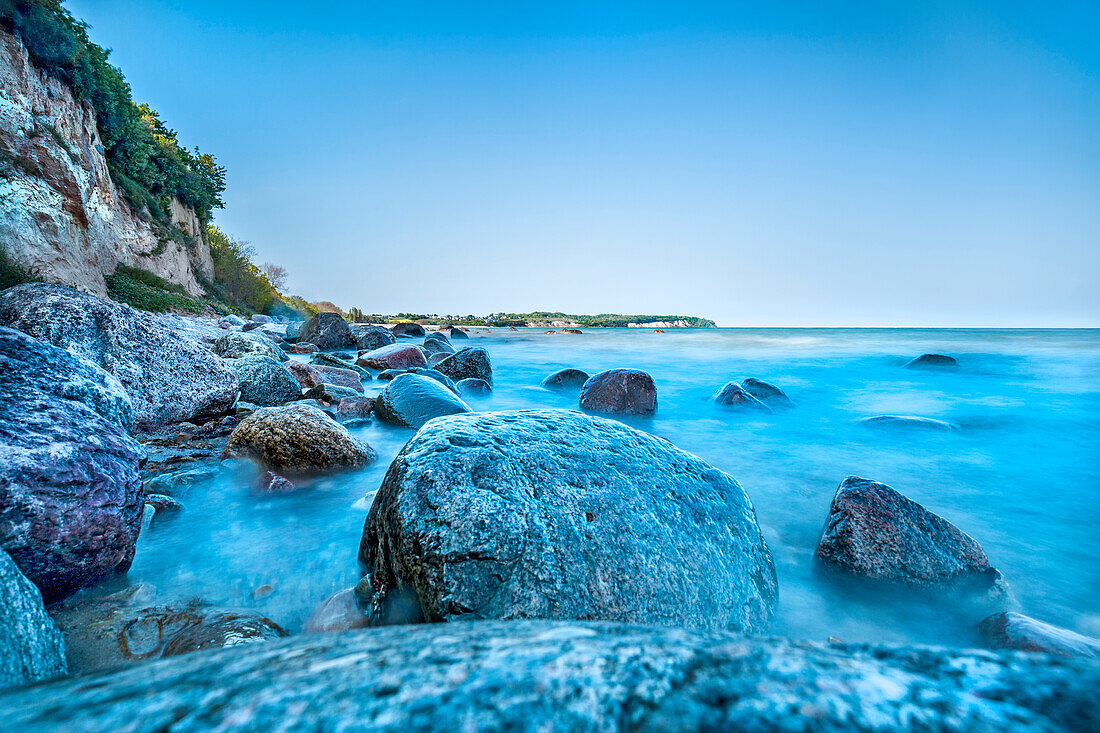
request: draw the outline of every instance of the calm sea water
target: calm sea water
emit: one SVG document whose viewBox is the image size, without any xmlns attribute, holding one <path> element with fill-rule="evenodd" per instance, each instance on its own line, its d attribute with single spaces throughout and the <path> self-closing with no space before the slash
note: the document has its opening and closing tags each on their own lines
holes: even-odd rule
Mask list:
<svg viewBox="0 0 1100 733">
<path fill-rule="evenodd" d="M 932 602 L 850 587 L 815 571 L 812 555 L 835 488 L 849 473 L 884 482 L 946 518 L 977 539 L 1008 580 L 1021 611 L 1087 634 L 1100 635 L 1100 330 L 916 330 L 694 329 L 655 334 L 647 330 L 619 329 L 550 336 L 537 331 L 474 333 L 470 341 L 491 351 L 496 385 L 493 395 L 469 401 L 478 410 L 576 406 L 575 399 L 539 388 L 542 377 L 564 366 L 593 372 L 612 367 L 642 367 L 656 378 L 659 406 L 656 416 L 630 424 L 663 437 L 733 475 L 748 492 L 776 561 L 781 597 L 774 633 L 799 638 L 970 644 L 974 618 Z M 295 632 L 324 597 L 357 581 L 356 553 L 366 511 L 391 459 L 414 432 L 372 424 L 354 432 L 377 448 L 382 459 L 362 472 L 325 479 L 297 495 L 255 498 L 244 472 L 227 467 L 220 477 L 196 488 L 185 500 L 186 512 L 144 530 L 128 581 L 155 584 L 165 599 L 199 597 L 217 604 L 258 610 Z M 784 388 L 797 408 L 768 416 L 725 412 L 708 399 L 726 380 L 758 377 Z M 854 424 L 861 417 L 884 413 L 929 416 L 960 424 L 962 433 L 877 433 Z M 903 362 L 926 351 L 955 355 L 962 367 L 952 373 L 904 370 Z M 264 584 L 275 588 L 271 595 L 254 600 L 253 591 Z"/>
</svg>

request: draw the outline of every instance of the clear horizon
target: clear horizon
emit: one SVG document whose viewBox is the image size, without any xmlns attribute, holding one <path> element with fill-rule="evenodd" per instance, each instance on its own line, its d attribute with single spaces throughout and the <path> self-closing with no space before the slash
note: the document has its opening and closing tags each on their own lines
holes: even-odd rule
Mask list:
<svg viewBox="0 0 1100 733">
<path fill-rule="evenodd" d="M 507 3 L 367 5 L 236 2 L 145 0 L 70 0 L 67 4 L 127 76 L 136 100 L 151 103 L 188 146 L 199 145 L 228 168 L 227 208 L 215 220 L 229 235 L 253 243 L 257 259 L 287 267 L 291 293 L 369 312 L 472 313 L 548 311 L 695 315 L 729 327 L 821 327 L 1096 328 L 1100 320 L 1100 11 L 1089 4 L 924 3 L 914 8 L 808 3 L 779 9 L 690 3 L 564 4 L 531 10 Z"/>
</svg>

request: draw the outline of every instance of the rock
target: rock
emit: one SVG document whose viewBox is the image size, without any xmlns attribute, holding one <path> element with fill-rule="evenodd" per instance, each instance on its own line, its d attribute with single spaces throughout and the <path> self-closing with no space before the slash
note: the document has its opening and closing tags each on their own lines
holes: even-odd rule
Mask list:
<svg viewBox="0 0 1100 733">
<path fill-rule="evenodd" d="M 457 386 L 449 377 L 434 369 L 426 368 L 414 367 L 405 370 L 405 373 L 414 374 L 427 377 L 438 382 L 452 392 L 458 394 Z"/>
<path fill-rule="evenodd" d="M 753 378 L 747 378 L 741 384 L 742 388 L 752 396 L 761 402 L 773 408 L 789 408 L 795 405 L 781 389 L 761 380 Z"/>
<path fill-rule="evenodd" d="M 623 415 L 650 415 L 656 412 L 657 406 L 656 388 L 651 376 L 642 370 L 621 368 L 603 371 L 589 378 L 582 386 L 579 401 L 581 409 L 592 412 Z"/>
<path fill-rule="evenodd" d="M 0 728 L 22 733 L 116 730 L 133 732 L 217 730 L 221 733 L 274 730 L 467 731 L 751 731 L 761 733 L 788 731 L 1022 731 L 1093 730 L 1100 728 L 1100 665 L 1096 661 L 968 650 L 893 646 L 831 645 L 743 637 L 737 634 L 605 623 L 521 621 L 399 627 L 335 634 L 311 634 L 39 685 L 31 696 L 19 689 L 0 694 Z"/>
<path fill-rule="evenodd" d="M 826 567 L 841 573 L 873 581 L 930 589 L 949 589 L 986 594 L 994 602 L 1008 599 L 1007 586 L 1000 573 L 991 566 L 985 553 L 979 544 L 952 524 L 886 485 L 850 475 L 840 485 L 834 497 L 814 557 Z"/>
<path fill-rule="evenodd" d="M 418 347 L 407 344 L 392 344 L 360 354 L 355 364 L 360 366 L 376 370 L 397 369 L 406 369 L 410 367 L 426 367 L 426 361 L 423 351 Z"/>
<path fill-rule="evenodd" d="M 241 328 L 245 323 L 244 319 L 236 315 L 230 314 L 220 318 L 218 322 L 219 326 L 226 329 L 235 328 Z"/>
<path fill-rule="evenodd" d="M 182 503 L 175 499 L 167 495 L 146 493 L 144 500 L 146 507 L 153 509 L 153 516 L 151 520 L 160 517 L 177 514 L 182 511 L 184 507 Z"/>
<path fill-rule="evenodd" d="M 356 348 L 361 351 L 368 351 L 383 347 L 395 343 L 396 339 L 392 332 L 388 329 L 380 326 L 357 326 L 352 325 L 352 330 L 356 337 Z"/>
<path fill-rule="evenodd" d="M 370 603 L 372 594 L 368 583 L 365 579 L 355 587 L 342 590 L 327 599 L 312 615 L 307 621 L 304 627 L 305 633 L 319 633 L 337 631 L 345 631 L 369 626 Z"/>
<path fill-rule="evenodd" d="M 299 362 L 289 362 L 287 367 L 294 378 L 303 389 L 311 389 L 323 384 L 330 384 L 347 388 L 360 393 L 364 392 L 361 373 L 357 370 L 347 368 L 328 366 L 321 364 L 306 364 Z"/>
<path fill-rule="evenodd" d="M 252 354 L 232 361 L 232 366 L 237 372 L 240 383 L 240 399 L 258 406 L 275 406 L 300 399 L 302 395 L 299 382 L 280 362 L 267 356 Z"/>
<path fill-rule="evenodd" d="M 257 323 L 264 324 L 272 323 L 273 321 L 272 317 L 265 314 L 255 313 L 251 315 L 250 320 Z"/>
<path fill-rule="evenodd" d="M 315 354 L 319 352 L 319 348 L 314 344 L 306 342 L 299 342 L 293 344 L 290 348 L 289 352 L 295 354 Z"/>
<path fill-rule="evenodd" d="M 550 389 L 568 391 L 579 390 L 590 377 L 586 372 L 577 369 L 567 368 L 558 371 L 548 376 L 542 381 L 541 386 Z"/>
<path fill-rule="evenodd" d="M 423 327 L 416 323 L 410 322 L 398 322 L 392 328 L 392 334 L 399 337 L 403 336 L 412 337 L 424 337 L 426 333 Z"/>
<path fill-rule="evenodd" d="M 436 332 L 452 339 L 468 339 L 469 337 L 467 333 L 462 329 L 453 325 L 446 325 Z"/>
<path fill-rule="evenodd" d="M 284 335 L 284 339 L 289 340 L 296 340 L 298 339 L 305 324 L 305 321 L 295 321 L 288 324 Z"/>
<path fill-rule="evenodd" d="M 492 387 L 493 383 L 492 365 L 488 353 L 485 349 L 477 347 L 463 348 L 455 354 L 439 362 L 434 368 L 441 373 L 456 381 L 468 378 L 478 378 L 484 380 Z"/>
<path fill-rule="evenodd" d="M 230 409 L 237 396 L 238 387 L 236 373 L 199 343 L 170 331 L 159 321 L 129 307 L 57 285 L 33 283 L 9 288 L 0 293 L 0 325 L 6 325 L 83 357 L 110 373 L 123 384 L 133 404 L 135 426 L 142 428 L 223 413 Z"/>
<path fill-rule="evenodd" d="M 186 497 L 196 484 L 213 479 L 218 474 L 218 468 L 214 466 L 205 466 L 200 468 L 186 469 L 163 473 L 155 476 L 145 481 L 144 486 L 145 493 L 163 494 L 175 498 Z"/>
<path fill-rule="evenodd" d="M 147 454 L 127 431 L 133 415 L 129 397 L 116 379 L 89 361 L 14 330 L 0 327 L 0 492 L 0 545 L 49 602 L 130 567 L 142 516 L 140 467 Z"/>
<path fill-rule="evenodd" d="M 364 419 L 368 418 L 373 410 L 374 398 L 359 396 L 360 397 L 347 398 L 341 399 L 337 405 L 336 414 L 336 418 L 341 422 L 346 422 L 353 419 Z"/>
<path fill-rule="evenodd" d="M 387 369 L 377 374 L 377 379 L 380 381 L 390 381 L 396 377 L 408 372 L 404 369 Z"/>
<path fill-rule="evenodd" d="M 44 608 L 42 598 L 36 586 L 24 576 L 6 552 L 0 549 L 0 687 L 16 686 L 64 675 L 68 672 L 62 635 Z"/>
<path fill-rule="evenodd" d="M 170 657 L 210 648 L 234 647 L 287 636 L 287 632 L 272 621 L 264 617 L 251 614 L 226 612 L 206 617 L 199 623 L 188 626 L 165 641 L 161 656 Z"/>
<path fill-rule="evenodd" d="M 241 328 L 241 332 L 249 332 L 261 328 L 262 324 L 255 322 L 246 322 Z"/>
<path fill-rule="evenodd" d="M 230 332 L 223 335 L 216 340 L 212 348 L 213 353 L 225 359 L 234 359 L 255 354 L 269 357 L 281 362 L 289 360 L 285 351 L 261 333 Z"/>
<path fill-rule="evenodd" d="M 492 389 L 491 385 L 483 379 L 475 378 L 467 378 L 461 380 L 455 385 L 458 393 L 479 396 L 485 395 L 491 393 Z"/>
<path fill-rule="evenodd" d="M 346 387 L 326 383 L 322 383 L 304 392 L 303 397 L 310 399 L 316 399 L 331 404 L 335 404 L 346 398 L 355 398 L 361 396 L 363 392 Z"/>
<path fill-rule="evenodd" d="M 323 312 L 309 319 L 302 328 L 298 335 L 298 341 L 312 343 L 322 349 L 333 349 L 354 347 L 357 341 L 346 321 L 337 313 Z"/>
<path fill-rule="evenodd" d="M 905 365 L 906 368 L 928 369 L 949 369 L 958 368 L 958 361 L 952 357 L 940 354 L 936 354 L 926 353 L 909 361 Z"/>
<path fill-rule="evenodd" d="M 343 426 L 320 409 L 304 403 L 297 403 L 287 406 L 260 409 L 242 420 L 231 435 L 222 454 L 222 459 L 238 457 L 250 458 L 266 468 L 299 472 L 317 472 L 361 467 L 375 460 L 377 455 L 369 445 L 351 436 Z"/>
<path fill-rule="evenodd" d="M 274 495 L 290 493 L 296 490 L 295 484 L 288 479 L 278 474 L 271 471 L 263 471 L 257 477 L 253 484 L 253 493 L 260 495 Z"/>
<path fill-rule="evenodd" d="M 558 332 L 562 334 L 577 335 L 581 335 L 584 333 L 578 329 L 562 329 Z"/>
<path fill-rule="evenodd" d="M 526 410 L 451 416 L 429 422 L 406 444 L 390 466 L 365 523 L 359 558 L 385 594 L 404 587 L 416 593 L 426 621 L 486 618 L 600 619 L 759 632 L 765 631 L 774 612 L 777 590 L 774 566 L 747 495 L 732 477 L 659 439 L 618 422 L 563 410 Z"/>
<path fill-rule="evenodd" d="M 1002 612 L 988 617 L 978 624 L 978 629 L 985 643 L 992 649 L 1006 649 L 1041 653 L 1069 657 L 1100 658 L 1100 640 L 1079 634 L 1071 630 L 1060 628 L 1016 612 Z"/>
<path fill-rule="evenodd" d="M 471 412 L 471 408 L 454 393 L 435 380 L 416 374 L 402 374 L 393 379 L 376 398 L 374 404 L 374 412 L 381 422 L 417 429 L 433 418 L 448 415 Z"/>
<path fill-rule="evenodd" d="M 452 345 L 447 341 L 437 336 L 430 336 L 424 340 L 423 345 L 429 356 L 440 353 L 450 355 L 456 353 Z"/>
<path fill-rule="evenodd" d="M 348 361 L 329 353 L 321 352 L 313 355 L 310 360 L 311 364 L 319 366 L 333 367 L 340 369 L 353 371 L 359 375 L 361 381 L 370 381 L 372 378 L 371 373 L 365 368 L 355 365 L 352 361 Z M 342 385 L 354 387 L 351 383 Z M 329 380 L 332 383 L 340 384 L 342 382 L 333 382 Z M 353 360 L 354 356 L 349 357 Z"/>
<path fill-rule="evenodd" d="M 761 412 L 771 413 L 772 409 L 751 394 L 735 381 L 729 381 L 712 397 L 713 402 L 721 407 L 730 408 L 754 410 Z"/>
<path fill-rule="evenodd" d="M 439 363 L 450 356 L 452 354 L 444 353 L 437 353 L 429 356 L 427 362 L 429 368 L 433 368 Z"/>
<path fill-rule="evenodd" d="M 912 416 L 886 415 L 880 415 L 859 420 L 859 424 L 864 427 L 882 430 L 941 432 L 959 432 L 961 427 L 952 423 L 932 418 Z"/>
</svg>

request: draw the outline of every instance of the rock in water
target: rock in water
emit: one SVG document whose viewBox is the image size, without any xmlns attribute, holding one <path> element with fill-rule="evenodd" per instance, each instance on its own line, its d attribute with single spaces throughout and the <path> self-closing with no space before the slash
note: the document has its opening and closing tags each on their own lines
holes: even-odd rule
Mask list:
<svg viewBox="0 0 1100 733">
<path fill-rule="evenodd" d="M 476 378 L 466 378 L 459 381 L 455 386 L 457 391 L 462 394 L 481 396 L 491 393 L 492 389 L 491 385 L 484 380 Z"/>
<path fill-rule="evenodd" d="M 299 383 L 291 373 L 279 362 L 267 356 L 255 354 L 233 360 L 232 365 L 237 372 L 240 380 L 241 400 L 261 406 L 275 406 L 300 399 L 302 395 Z"/>
<path fill-rule="evenodd" d="M 419 598 L 424 618 L 430 621 L 476 618 L 602 619 L 754 632 L 765 631 L 773 613 L 777 589 L 773 563 L 746 493 L 730 476 L 661 440 L 617 422 L 563 410 L 526 410 L 453 416 L 428 422 L 405 446 L 392 463 L 366 520 L 359 558 L 386 591 L 410 587 Z"/>
<path fill-rule="evenodd" d="M 914 416 L 880 415 L 861 419 L 859 423 L 861 426 L 879 430 L 895 430 L 901 432 L 960 432 L 960 427 L 952 423 L 932 418 Z"/>
<path fill-rule="evenodd" d="M 67 674 L 64 644 L 60 631 L 45 610 L 39 590 L 21 572 L 6 552 L 0 549 L 0 687 L 16 686 Z"/>
<path fill-rule="evenodd" d="M 396 339 L 392 332 L 388 329 L 380 326 L 362 326 L 352 325 L 352 330 L 357 339 L 356 348 L 362 351 L 367 351 L 379 348 L 395 343 Z"/>
<path fill-rule="evenodd" d="M 236 359 L 251 355 L 257 355 L 266 356 L 280 362 L 288 360 L 285 351 L 271 340 L 262 334 L 256 333 L 231 332 L 220 336 L 214 343 L 212 347 L 213 353 L 226 359 Z"/>
<path fill-rule="evenodd" d="M 237 373 L 199 343 L 171 331 L 159 321 L 129 307 L 61 286 L 33 283 L 9 288 L 0 293 L 0 324 L 12 327 L 84 357 L 113 375 L 125 386 L 133 404 L 135 425 L 142 428 L 228 412 L 238 395 Z"/>
<path fill-rule="evenodd" d="M 950 369 L 958 367 L 958 361 L 952 357 L 940 354 L 935 354 L 927 353 L 913 359 L 905 364 L 905 368 L 932 369 Z"/>
<path fill-rule="evenodd" d="M 375 460 L 377 455 L 371 446 L 351 436 L 347 429 L 323 411 L 311 405 L 303 404 L 293 404 L 286 406 L 259 409 L 243 419 L 233 431 L 222 454 L 222 459 L 239 457 L 250 458 L 266 468 L 304 473 L 308 473 L 361 467 Z"/>
<path fill-rule="evenodd" d="M 419 428 L 435 417 L 471 412 L 471 408 L 453 392 L 437 381 L 423 375 L 406 373 L 396 376 L 376 398 L 373 407 L 375 415 L 383 422 L 404 427 Z"/>
<path fill-rule="evenodd" d="M 729 381 L 712 398 L 715 403 L 720 406 L 730 408 L 754 410 L 761 412 L 771 413 L 772 409 L 751 394 L 736 381 Z"/>
<path fill-rule="evenodd" d="M 362 367 L 379 370 L 394 369 L 406 369 L 412 367 L 426 367 L 426 359 L 423 351 L 418 347 L 407 344 L 392 344 L 359 355 L 356 364 Z"/>
<path fill-rule="evenodd" d="M 544 388 L 559 390 L 579 390 L 590 377 L 586 372 L 577 369 L 567 368 L 558 371 L 546 377 L 541 384 Z"/>
<path fill-rule="evenodd" d="M 747 392 L 758 400 L 767 405 L 773 407 L 780 407 L 784 408 L 793 407 L 793 403 L 783 391 L 777 387 L 761 380 L 753 378 L 748 378 L 743 381 L 741 385 Z"/>
<path fill-rule="evenodd" d="M 437 335 L 433 335 L 428 337 L 424 340 L 423 345 L 429 356 L 440 353 L 451 355 L 456 352 L 452 345 L 444 338 Z"/>
<path fill-rule="evenodd" d="M 491 386 L 493 385 L 493 374 L 491 361 L 488 353 L 484 348 L 472 347 L 460 350 L 455 354 L 439 362 L 434 368 L 438 371 L 456 381 L 468 378 L 476 378 L 484 380 Z"/>
<path fill-rule="evenodd" d="M 840 485 L 833 499 L 829 514 L 815 553 L 816 559 L 831 569 L 866 579 L 929 588 L 950 588 L 987 593 L 994 599 L 1007 597 L 1007 587 L 1000 573 L 991 566 L 981 546 L 951 523 L 907 498 L 887 485 L 849 475 Z"/>
<path fill-rule="evenodd" d="M 12 690 L 0 694 L 0 728 L 22 733 L 123 730 L 131 732 L 216 730 L 222 733 L 275 730 L 464 731 L 754 731 L 965 731 L 1002 732 L 1100 729 L 1100 665 L 1091 660 L 935 648 L 817 644 L 742 637 L 738 634 L 604 623 L 519 621 L 397 627 L 333 634 L 312 634 L 173 659 L 97 675 L 44 683 L 32 691 Z"/>
<path fill-rule="evenodd" d="M 1092 658 L 1100 658 L 1100 639 L 1084 636 L 1071 630 L 1060 628 L 1015 612 L 1002 612 L 986 618 L 977 627 L 987 645 L 994 649 L 1006 649 L 1035 652 L 1065 656 L 1076 656 Z"/>
<path fill-rule="evenodd" d="M 579 401 L 581 409 L 592 412 L 621 415 L 651 415 L 656 412 L 657 406 L 656 388 L 651 376 L 642 370 L 621 368 L 603 371 L 589 378 L 582 386 Z"/>
<path fill-rule="evenodd" d="M 398 322 L 392 328 L 392 334 L 396 336 L 419 337 L 424 337 L 426 333 L 423 327 L 417 323 L 409 322 Z"/>
<path fill-rule="evenodd" d="M 49 602 L 129 567 L 140 528 L 143 504 L 139 469 L 146 452 L 127 432 L 133 415 L 130 400 L 120 382 L 89 361 L 14 330 L 0 327 L 0 490 L 0 544 Z"/>
<path fill-rule="evenodd" d="M 355 347 L 357 341 L 348 324 L 339 313 L 324 312 L 312 317 L 307 321 L 298 335 L 298 341 L 312 343 L 322 349 L 334 349 Z"/>
<path fill-rule="evenodd" d="M 317 364 L 306 364 L 299 362 L 291 362 L 286 366 L 302 389 L 310 389 L 323 384 L 333 384 L 351 389 L 359 393 L 363 393 L 362 375 L 358 370 Z"/>
<path fill-rule="evenodd" d="M 446 336 L 452 339 L 468 339 L 469 337 L 467 333 L 460 328 L 453 325 L 449 325 L 442 328 L 437 332 Z"/>
</svg>

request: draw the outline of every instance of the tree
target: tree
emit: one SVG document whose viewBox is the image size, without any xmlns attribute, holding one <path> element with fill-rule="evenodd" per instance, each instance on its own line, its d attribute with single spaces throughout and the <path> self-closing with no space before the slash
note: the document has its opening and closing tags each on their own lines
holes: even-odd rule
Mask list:
<svg viewBox="0 0 1100 733">
<path fill-rule="evenodd" d="M 261 265 L 261 269 L 265 274 L 270 285 L 276 290 L 281 291 L 286 288 L 288 275 L 287 270 L 281 266 L 270 262 L 266 262 Z"/>
</svg>

